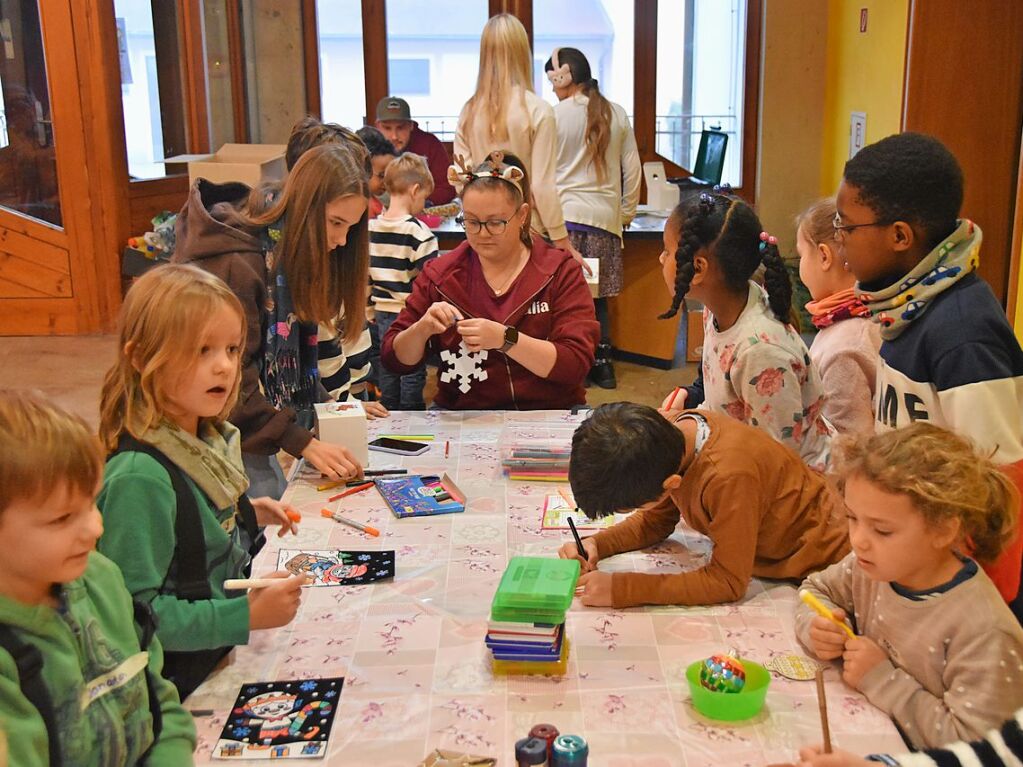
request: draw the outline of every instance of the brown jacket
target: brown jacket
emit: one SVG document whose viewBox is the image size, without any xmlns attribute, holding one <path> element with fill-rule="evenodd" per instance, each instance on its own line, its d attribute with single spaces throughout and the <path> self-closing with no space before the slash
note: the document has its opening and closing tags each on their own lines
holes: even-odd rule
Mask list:
<svg viewBox="0 0 1023 767">
<path fill-rule="evenodd" d="M 641 549 L 662 541 L 674 531 L 681 517 L 688 526 L 712 539 L 714 545 L 710 563 L 698 570 L 679 574 L 614 573 L 612 583 L 613 607 L 624 607 L 642 604 L 712 604 L 738 600 L 745 594 L 751 576 L 795 580 L 838 561 L 849 551 L 845 506 L 836 490 L 820 474 L 806 467 L 798 455 L 764 432 L 721 414 L 698 410 L 710 427 L 710 437 L 684 474 L 679 489 L 633 513 L 629 519 L 594 536 L 601 559 L 623 551 Z"/>
<path fill-rule="evenodd" d="M 240 183 L 215 184 L 199 178 L 190 190 L 189 197 L 176 222 L 176 241 L 173 262 L 192 263 L 221 278 L 239 298 L 246 316 L 246 340 L 242 363 L 242 381 L 238 403 L 229 420 L 241 430 L 243 452 L 272 455 L 282 448 L 297 458 L 312 439 L 313 433 L 295 423 L 296 413 L 290 409 L 277 410 L 265 398 L 260 387 L 260 376 L 267 321 L 267 268 L 259 230 L 236 225 L 236 209 L 249 195 L 249 187 Z"/>
</svg>

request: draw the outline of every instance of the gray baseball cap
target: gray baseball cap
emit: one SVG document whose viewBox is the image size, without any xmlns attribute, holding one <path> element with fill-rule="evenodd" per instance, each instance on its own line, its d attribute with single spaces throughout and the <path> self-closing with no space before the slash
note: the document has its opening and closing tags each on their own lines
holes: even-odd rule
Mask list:
<svg viewBox="0 0 1023 767">
<path fill-rule="evenodd" d="M 378 102 L 376 110 L 376 119 L 379 121 L 412 121 L 409 104 L 402 98 L 387 96 Z"/>
</svg>

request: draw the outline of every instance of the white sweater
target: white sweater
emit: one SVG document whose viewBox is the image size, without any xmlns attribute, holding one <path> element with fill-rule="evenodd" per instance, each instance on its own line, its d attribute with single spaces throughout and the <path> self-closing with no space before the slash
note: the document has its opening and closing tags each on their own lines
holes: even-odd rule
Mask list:
<svg viewBox="0 0 1023 767">
<path fill-rule="evenodd" d="M 531 188 L 534 206 L 533 227 L 557 241 L 568 236 L 555 182 L 556 160 L 556 125 L 552 107 L 531 91 L 524 92 L 515 88 L 509 97 L 506 116 L 508 139 L 496 141 L 490 137 L 490 121 L 481 115 L 474 119 L 471 132 L 466 129 L 467 103 L 461 111 L 453 145 L 453 154 L 463 156 L 472 168 L 486 160 L 490 152 L 497 150 L 511 151 L 523 161 Z"/>
<path fill-rule="evenodd" d="M 590 157 L 585 139 L 589 98 L 579 92 L 554 106 L 557 128 L 557 185 L 565 220 L 594 227 L 622 236 L 622 228 L 634 218 L 639 197 L 642 172 L 636 140 L 625 110 L 618 104 L 610 103 L 612 113 L 610 139 L 606 154 L 607 179 L 603 184 L 598 181 L 597 170 Z"/>
</svg>

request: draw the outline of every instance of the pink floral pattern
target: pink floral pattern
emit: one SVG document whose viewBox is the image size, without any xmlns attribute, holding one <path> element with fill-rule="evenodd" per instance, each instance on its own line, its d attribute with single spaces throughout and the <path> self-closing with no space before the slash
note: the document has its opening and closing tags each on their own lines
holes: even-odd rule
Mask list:
<svg viewBox="0 0 1023 767">
<path fill-rule="evenodd" d="M 822 470 L 827 468 L 834 429 L 822 415 L 824 395 L 821 379 L 812 365 L 807 348 L 793 328 L 778 321 L 770 311 L 764 290 L 750 282 L 750 299 L 734 326 L 723 331 L 717 329 L 713 316 L 709 311 L 704 311 L 704 361 L 703 366 L 705 401 L 701 407 L 726 413 L 731 417 L 762 429 L 799 453 L 808 466 Z"/>
<path fill-rule="evenodd" d="M 398 574 L 393 582 L 307 592 L 293 624 L 258 633 L 185 702 L 188 709 L 214 709 L 216 716 L 198 718 L 200 765 L 219 765 L 211 750 L 241 684 L 262 680 L 342 676 L 346 679 L 324 766 L 400 767 L 417 764 L 436 748 L 496 756 L 505 765 L 517 741 L 537 722 L 549 722 L 589 740 L 592 767 L 654 767 L 791 762 L 797 749 L 820 731 L 812 685 L 774 678 L 765 715 L 743 723 L 711 722 L 693 709 L 684 676 L 688 663 L 732 647 L 760 663 L 778 654 L 804 653 L 795 640 L 792 616 L 797 597 L 791 585 L 753 581 L 745 598 L 736 604 L 694 608 L 639 608 L 623 610 L 571 607 L 566 628 L 571 647 L 567 670 L 563 676 L 494 676 L 483 640 L 492 596 L 511 555 L 551 556 L 565 539 L 559 531 L 538 532 L 546 485 L 505 482 L 496 460 L 486 478 L 478 475 L 474 446 L 489 457 L 499 455 L 498 444 L 526 430 L 540 440 L 570 433 L 581 419 L 560 413 L 398 413 L 370 427 L 371 433 L 431 433 L 453 444 L 447 462 L 432 450 L 413 458 L 388 457 L 373 467 L 404 465 L 413 471 L 448 472 L 468 496 L 468 511 L 460 515 L 398 520 L 369 492 L 345 499 L 344 512 L 359 521 L 373 519 L 382 536 L 369 542 L 358 532 L 318 516 L 326 495 L 315 490 L 319 477 L 306 473 L 291 484 L 285 498 L 305 517 L 298 539 L 285 545 L 316 548 L 329 538 L 333 547 L 396 549 Z M 900 750 L 902 742 L 890 720 L 844 684 L 833 668 L 826 678 L 834 743 L 857 752 Z M 689 570 L 704 565 L 712 550 L 708 539 L 680 528 L 671 537 L 645 550 L 620 555 L 607 562 L 608 568 L 653 573 Z M 267 571 L 283 544 L 273 538 L 255 560 L 254 572 Z"/>
</svg>

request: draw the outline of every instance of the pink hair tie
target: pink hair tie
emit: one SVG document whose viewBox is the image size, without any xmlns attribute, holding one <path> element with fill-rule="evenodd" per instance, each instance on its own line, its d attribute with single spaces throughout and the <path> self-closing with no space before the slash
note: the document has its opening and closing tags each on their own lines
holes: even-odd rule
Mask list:
<svg viewBox="0 0 1023 767">
<path fill-rule="evenodd" d="M 760 241 L 765 243 L 768 241 L 769 237 L 768 233 L 766 231 L 762 231 L 759 236 Z"/>
</svg>

